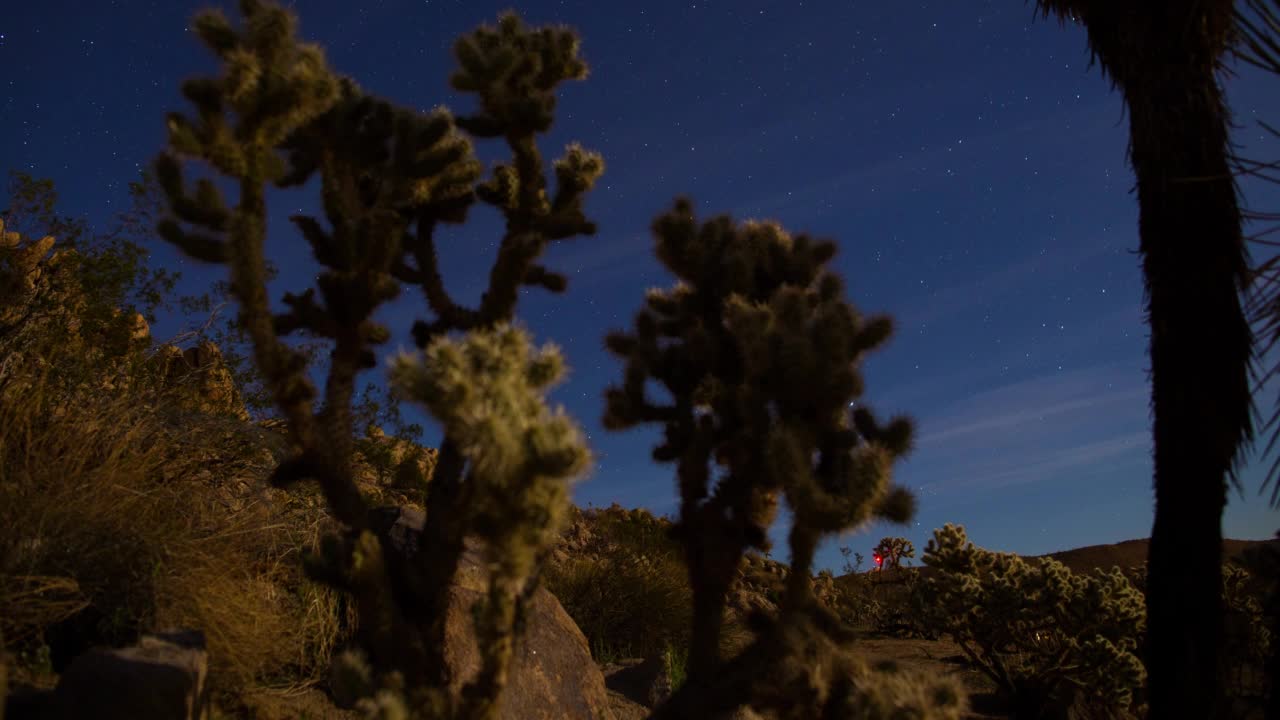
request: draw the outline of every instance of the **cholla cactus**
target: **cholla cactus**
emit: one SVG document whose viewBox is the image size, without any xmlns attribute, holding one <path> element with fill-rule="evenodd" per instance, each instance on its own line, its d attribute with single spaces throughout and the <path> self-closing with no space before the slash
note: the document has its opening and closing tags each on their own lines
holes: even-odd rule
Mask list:
<svg viewBox="0 0 1280 720">
<path fill-rule="evenodd" d="M 918 581 L 912 599 L 913 610 L 924 623 L 952 637 L 976 665 L 1032 717 L 1050 705 L 1065 707 L 1078 700 L 1121 716 L 1140 707 L 1134 693 L 1142 688 L 1146 671 L 1136 652 L 1145 627 L 1145 599 L 1118 568 L 1088 576 L 1074 574 L 1053 558 L 1024 559 L 1014 554 L 989 552 L 968 541 L 963 528 L 949 524 L 935 531 L 921 559 L 935 573 Z"/>
<path fill-rule="evenodd" d="M 352 593 L 360 613 L 358 662 L 367 711 L 382 716 L 493 718 L 506 679 L 511 643 L 565 504 L 567 482 L 584 470 L 588 456 L 580 434 L 567 418 L 546 408 L 541 395 L 563 371 L 555 350 L 531 353 L 525 333 L 510 327 L 520 286 L 533 284 L 560 293 L 567 280 L 536 262 L 549 242 L 595 232 L 581 210 L 584 196 L 604 170 L 601 157 L 572 144 L 554 165 L 556 188 L 549 192 L 536 136 L 549 128 L 558 84 L 586 77 L 575 34 L 563 28 L 528 29 L 512 14 L 457 41 L 453 88 L 479 96 L 480 111 L 459 119 L 443 108 L 425 114 L 393 106 L 327 69 L 320 48 L 296 41 L 292 14 L 262 0 L 240 0 L 245 26 L 237 31 L 217 10 L 199 14 L 193 28 L 223 62 L 220 77 L 189 79 L 182 88 L 198 116 L 169 115 L 169 150 L 155 164 L 173 216 L 159 225 L 161 235 L 195 258 L 230 265 L 232 291 L 240 305 L 239 320 L 254 344 L 254 357 L 286 419 L 296 452 L 272 476 L 277 485 L 316 479 L 346 533 L 328 538 L 307 566 L 315 576 Z M 427 512 L 419 550 L 410 557 L 390 551 L 386 539 L 372 532 L 368 508 L 352 477 L 353 421 L 351 406 L 356 375 L 377 365 L 374 351 L 391 333 L 371 318 L 378 306 L 396 297 L 403 282 L 419 286 L 436 318 L 414 324 L 414 338 L 424 356 L 395 360 L 393 379 L 441 420 L 446 433 L 426 493 Z M 323 269 L 316 289 L 284 296 L 288 311 L 273 316 L 267 300 L 265 187 L 300 185 L 318 173 L 325 221 L 306 216 L 292 217 Z M 506 215 L 506 233 L 478 309 L 465 308 L 449 298 L 438 267 L 434 233 L 441 223 L 461 223 L 477 197 Z M 488 593 L 475 619 L 482 652 L 481 673 L 455 698 L 444 657 L 446 608 L 465 540 L 479 536 L 493 565 Z M 316 391 L 307 377 L 305 357 L 281 339 L 298 330 L 333 342 L 321 410 L 311 410 Z M 239 201 L 230 207 L 211 179 L 186 189 L 179 157 L 203 160 L 231 181 Z M 486 182 L 467 133 L 505 139 L 513 155 Z"/>
<path fill-rule="evenodd" d="M 843 299 L 843 283 L 824 266 L 835 255 L 835 243 L 790 235 L 774 223 L 748 222 L 739 226 L 726 216 L 698 224 L 689 201 L 678 200 L 673 210 L 654 221 L 658 257 L 680 280 L 671 290 L 651 290 L 632 333 L 612 333 L 607 348 L 627 362 L 624 383 L 607 391 L 606 428 L 619 429 L 647 422 L 662 423 L 666 436 L 652 454 L 660 462 L 676 462 L 681 504 L 676 532 L 684 544 L 695 599 L 688 681 L 657 714 L 661 717 L 693 717 L 747 703 L 759 708 L 792 706 L 810 711 L 819 696 L 789 697 L 780 684 L 789 672 L 826 672 L 807 667 L 816 643 L 829 642 L 839 623 L 815 602 L 811 579 L 812 558 L 820 539 L 878 516 L 904 522 L 913 514 L 912 495 L 890 484 L 890 465 L 909 450 L 912 425 L 905 417 L 880 426 L 866 407 L 850 412 L 864 389 L 857 362 L 889 337 L 892 326 L 888 316 L 865 318 Z M 776 623 L 759 619 L 758 641 L 727 665 L 718 657 L 726 596 L 747 548 L 768 549 L 767 532 L 783 496 L 792 512 L 791 567 Z M 657 405 L 646 397 L 645 384 L 651 379 L 663 384 L 674 400 Z M 837 681 L 824 674 L 818 684 Z M 712 461 L 721 471 L 713 478 Z"/>
</svg>

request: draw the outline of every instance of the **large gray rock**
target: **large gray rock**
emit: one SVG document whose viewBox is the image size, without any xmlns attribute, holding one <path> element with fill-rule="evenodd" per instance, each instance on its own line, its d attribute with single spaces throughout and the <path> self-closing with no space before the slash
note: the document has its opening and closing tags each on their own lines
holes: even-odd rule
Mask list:
<svg viewBox="0 0 1280 720">
<path fill-rule="evenodd" d="M 60 677 L 46 717 L 62 720 L 91 717 L 100 720 L 201 720 L 207 711 L 207 657 L 203 635 L 200 631 L 184 630 L 143 636 L 137 645 L 119 649 L 95 648 L 77 657 Z"/>
<path fill-rule="evenodd" d="M 502 696 L 499 717 L 505 720 L 607 720 L 613 718 L 603 676 L 592 659 L 586 638 L 555 597 L 543 588 L 538 588 L 527 609 L 526 633 L 516 645 L 508 685 Z M 480 667 L 480 656 L 473 629 L 472 609 L 487 591 L 487 576 L 478 544 L 468 542 L 451 595 L 446 622 L 446 659 L 452 670 L 457 689 L 475 677 Z M 418 550 L 418 541 L 425 519 L 424 512 L 412 508 L 392 507 L 373 510 L 374 529 L 389 540 L 395 551 L 411 555 Z"/>
</svg>

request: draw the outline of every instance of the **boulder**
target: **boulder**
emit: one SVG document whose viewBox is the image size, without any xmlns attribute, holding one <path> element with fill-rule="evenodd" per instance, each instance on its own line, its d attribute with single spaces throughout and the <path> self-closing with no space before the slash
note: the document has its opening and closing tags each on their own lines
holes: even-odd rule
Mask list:
<svg viewBox="0 0 1280 720">
<path fill-rule="evenodd" d="M 147 718 L 153 720 L 199 720 L 205 716 L 208 703 L 207 690 L 207 657 L 203 635 L 200 631 L 182 630 L 143 636 L 137 645 L 120 649 L 96 648 L 77 657 L 62 675 L 54 692 L 47 717 L 59 720 L 90 717 L 106 720 Z"/>
<path fill-rule="evenodd" d="M 613 717 L 603 675 L 593 661 L 586 638 L 555 597 L 543 588 L 538 588 L 527 609 L 526 632 L 516 646 L 510 670 L 509 682 L 500 703 L 499 717 L 508 720 L 604 720 Z M 446 661 L 452 668 L 456 691 L 474 677 L 481 665 L 472 622 L 472 609 L 487 590 L 487 576 L 478 543 L 468 542 L 450 598 L 446 624 Z M 418 551 L 418 542 L 425 519 L 423 511 L 404 507 L 385 507 L 372 510 L 371 524 L 388 542 L 393 551 L 411 555 Z"/>
<path fill-rule="evenodd" d="M 250 417 L 244 405 L 238 389 L 217 345 L 211 341 L 205 340 L 195 346 L 182 350 L 172 345 L 164 345 L 157 349 L 154 359 L 159 365 L 166 385 L 176 393 L 178 403 L 187 409 L 206 413 L 230 415 L 242 421 L 248 421 Z"/>
<path fill-rule="evenodd" d="M 378 425 L 371 425 L 366 431 L 365 436 L 356 442 L 352 461 L 356 482 L 364 487 L 405 491 L 422 491 L 433 475 L 438 456 L 437 449 L 423 447 L 409 440 L 387 435 Z"/>
<path fill-rule="evenodd" d="M 672 691 L 671 684 L 661 656 L 656 655 L 646 659 L 627 659 L 602 667 L 607 689 L 649 709 L 655 708 L 669 697 Z"/>
</svg>

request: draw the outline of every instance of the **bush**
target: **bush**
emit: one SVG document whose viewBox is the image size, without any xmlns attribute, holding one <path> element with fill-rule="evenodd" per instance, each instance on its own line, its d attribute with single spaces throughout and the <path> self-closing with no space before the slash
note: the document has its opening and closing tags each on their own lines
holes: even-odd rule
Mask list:
<svg viewBox="0 0 1280 720">
<path fill-rule="evenodd" d="M 927 624 L 953 638 L 972 661 L 1012 700 L 1019 715 L 1037 716 L 1049 707 L 1087 706 L 1115 715 L 1140 712 L 1142 703 L 1135 691 L 1143 687 L 1146 671 L 1136 652 L 1145 628 L 1145 598 L 1117 568 L 1106 574 L 1099 570 L 1090 576 L 1076 575 L 1051 557 L 1025 560 L 1013 554 L 986 551 L 968 542 L 963 528 L 949 524 L 933 533 L 922 559 L 936 573 L 921 580 L 912 596 L 912 610 Z"/>
<path fill-rule="evenodd" d="M 1277 613 L 1280 609 L 1280 552 L 1275 545 L 1263 545 L 1224 566 L 1224 604 L 1226 613 L 1223 651 L 1225 681 L 1223 689 L 1233 717 L 1246 717 L 1262 714 L 1267 706 L 1267 700 L 1276 690 L 1276 683 L 1268 664 L 1276 650 L 1274 632 L 1280 625 L 1277 621 Z"/>
<path fill-rule="evenodd" d="M 601 556 L 569 558 L 548 568 L 545 577 L 548 590 L 554 594 L 587 638 L 596 662 L 607 663 L 626 658 L 649 657 L 662 652 L 668 644 L 687 645 L 691 616 L 690 594 L 687 577 L 682 565 L 622 551 Z"/>
<path fill-rule="evenodd" d="M 140 633 L 171 626 L 200 627 L 208 639 L 215 691 L 222 692 L 254 684 L 292 685 L 320 677 L 341 631 L 337 595 L 304 579 L 295 559 L 300 548 L 315 542 L 323 515 L 298 509 L 304 499 L 276 496 L 286 502 L 267 504 L 250 497 L 236 509 L 228 508 L 230 477 L 206 472 L 210 455 L 245 472 L 249 484 L 270 469 L 270 456 L 228 429 L 223 418 L 166 410 L 140 380 L 127 393 L 83 390 L 69 405 L 77 410 L 51 417 L 44 372 L 13 390 L 0 402 L 0 608 L 0 632 L 15 652 L 35 655 L 52 643 L 57 667 L 90 644 L 131 643 Z"/>
</svg>

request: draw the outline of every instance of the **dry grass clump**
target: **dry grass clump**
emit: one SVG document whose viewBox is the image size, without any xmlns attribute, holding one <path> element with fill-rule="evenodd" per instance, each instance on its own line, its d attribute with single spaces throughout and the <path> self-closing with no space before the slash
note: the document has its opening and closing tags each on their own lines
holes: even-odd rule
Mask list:
<svg viewBox="0 0 1280 720">
<path fill-rule="evenodd" d="M 255 685 L 289 685 L 320 677 L 340 632 L 338 598 L 301 577 L 298 550 L 314 542 L 324 515 L 308 508 L 304 499 L 266 490 L 262 482 L 271 454 L 247 441 L 245 433 L 228 433 L 226 419 L 195 413 L 175 413 L 140 381 L 123 394 L 95 389 L 56 402 L 70 412 L 55 413 L 42 375 L 0 397 L 0 635 L 20 654 L 50 644 L 56 666 L 90 643 L 127 644 L 139 633 L 162 627 L 187 626 L 203 630 L 209 643 L 212 682 L 223 691 Z"/>
</svg>

